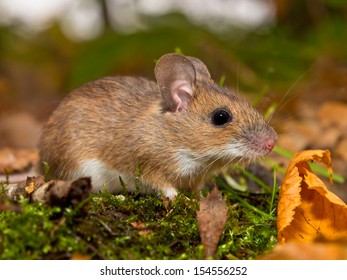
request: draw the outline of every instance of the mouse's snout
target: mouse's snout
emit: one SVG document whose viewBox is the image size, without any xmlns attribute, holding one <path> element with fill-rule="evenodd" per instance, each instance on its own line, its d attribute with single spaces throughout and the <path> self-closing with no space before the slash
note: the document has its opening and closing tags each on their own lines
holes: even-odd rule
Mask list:
<svg viewBox="0 0 347 280">
<path fill-rule="evenodd" d="M 277 140 L 277 135 L 273 128 L 268 125 L 256 129 L 252 129 L 247 132 L 246 138 L 248 141 L 248 145 L 250 150 L 254 157 L 255 156 L 264 156 L 270 153 L 274 148 L 276 144 Z"/>
<path fill-rule="evenodd" d="M 273 136 L 269 136 L 271 137 L 265 137 L 263 141 L 262 145 L 263 147 L 261 148 L 265 151 L 271 152 L 273 149 L 277 141 L 277 137 Z"/>
<path fill-rule="evenodd" d="M 273 128 L 268 125 L 266 125 L 260 132 L 258 138 L 259 136 L 259 145 L 262 151 L 266 154 L 270 153 L 273 149 L 274 148 L 277 141 L 277 135 Z"/>
</svg>

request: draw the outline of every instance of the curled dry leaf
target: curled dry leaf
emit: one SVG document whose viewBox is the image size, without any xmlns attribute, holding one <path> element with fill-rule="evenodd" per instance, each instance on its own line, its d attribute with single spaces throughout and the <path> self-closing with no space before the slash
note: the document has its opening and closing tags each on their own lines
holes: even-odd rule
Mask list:
<svg viewBox="0 0 347 280">
<path fill-rule="evenodd" d="M 227 208 L 226 204 L 216 186 L 208 195 L 206 198 L 202 198 L 200 202 L 200 208 L 197 212 L 197 216 L 200 236 L 204 249 L 206 258 L 210 258 L 214 256 L 220 237 L 224 230 L 227 218 Z"/>
<path fill-rule="evenodd" d="M 84 178 L 80 178 L 76 180 L 72 181 L 67 181 L 53 180 L 48 182 L 36 189 L 31 195 L 32 201 L 37 202 L 42 202 L 48 205 L 53 206 L 59 206 L 64 207 L 73 206 L 77 206 L 77 204 L 88 197 L 91 193 L 92 187 L 91 180 L 88 176 Z"/>
<path fill-rule="evenodd" d="M 298 153 L 291 161 L 288 168 L 279 193 L 278 214 L 278 220 L 277 224 L 278 230 L 278 239 L 279 243 L 312 241 L 320 239 L 329 240 L 347 240 L 347 205 L 339 198 L 327 189 L 323 182 L 313 173 L 308 163 L 312 160 L 320 162 L 328 166 L 329 173 L 332 174 L 330 154 L 330 151 L 314 150 L 309 150 Z"/>
<path fill-rule="evenodd" d="M 21 196 L 28 197 L 33 202 L 40 202 L 50 206 L 59 206 L 64 207 L 71 206 L 75 206 L 90 195 L 92 187 L 90 178 L 80 178 L 74 181 L 68 181 L 52 180 L 46 183 L 42 175 L 36 177 L 28 177 L 26 181 L 20 182 L 18 183 L 5 185 L 5 189 L 8 197 L 12 200 L 17 200 Z"/>
<path fill-rule="evenodd" d="M 42 176 L 38 176 L 34 177 L 27 177 L 26 181 L 21 181 L 17 183 L 13 183 L 6 185 L 5 184 L 5 188 L 8 198 L 12 200 L 17 201 L 18 200 L 20 196 L 26 197 L 30 197 L 31 193 L 32 193 L 38 188 L 45 184 L 44 177 Z"/>
</svg>

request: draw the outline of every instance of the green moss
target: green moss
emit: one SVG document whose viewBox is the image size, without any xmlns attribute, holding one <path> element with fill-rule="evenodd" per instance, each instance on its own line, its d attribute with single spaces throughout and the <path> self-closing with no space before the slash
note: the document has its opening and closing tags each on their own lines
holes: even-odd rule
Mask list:
<svg viewBox="0 0 347 280">
<path fill-rule="evenodd" d="M 205 258 L 199 235 L 196 212 L 199 207 L 199 194 L 179 194 L 174 203 L 166 209 L 163 201 L 155 195 L 113 195 L 104 191 L 89 198 L 87 206 L 74 209 L 49 208 L 39 204 L 30 203 L 24 199 L 15 204 L 6 200 L 3 194 L 0 201 L 5 211 L 0 211 L 0 259 L 70 259 L 74 253 L 87 256 L 93 259 L 200 259 Z M 231 192 L 224 190 L 223 194 L 229 207 L 227 225 L 221 238 L 217 253 L 216 259 L 252 259 L 272 248 L 276 241 L 276 229 L 272 219 L 258 214 L 235 200 Z M 269 201 L 270 197 L 266 195 L 243 197 L 251 203 L 255 202 L 259 205 L 266 205 L 265 200 Z"/>
<path fill-rule="evenodd" d="M 30 204 L 27 200 L 23 199 L 18 202 L 19 207 L 11 209 L 11 203 L 1 204 L 7 206 L 7 211 L 0 211 L 0 259 L 40 259 L 45 258 L 49 255 L 59 254 L 63 252 L 67 253 L 71 253 L 79 249 L 79 245 L 73 234 L 73 228 L 64 224 L 64 219 L 54 220 L 53 217 L 61 214 L 61 209 L 56 207 L 52 208 L 47 208 L 40 204 Z"/>
</svg>

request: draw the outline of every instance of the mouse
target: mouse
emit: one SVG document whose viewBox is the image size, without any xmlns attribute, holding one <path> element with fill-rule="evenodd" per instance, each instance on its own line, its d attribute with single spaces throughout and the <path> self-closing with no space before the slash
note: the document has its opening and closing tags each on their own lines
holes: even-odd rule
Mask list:
<svg viewBox="0 0 347 280">
<path fill-rule="evenodd" d="M 49 176 L 53 178 L 73 180 L 81 177 L 91 177 L 94 193 L 106 189 L 113 193 L 118 193 L 125 188 L 128 192 L 134 192 L 140 183 L 140 193 L 155 193 L 174 199 L 179 190 L 196 191 L 203 188 L 208 178 L 230 164 L 242 161 L 249 161 L 268 155 L 273 149 L 277 140 L 276 132 L 256 109 L 249 104 L 244 97 L 225 87 L 221 87 L 214 82 L 207 67 L 200 59 L 175 53 L 168 53 L 158 59 L 154 68 L 155 82 L 144 77 L 122 76 L 109 76 L 86 83 L 65 96 L 49 118 L 43 129 L 39 146 L 41 162 L 49 165 Z"/>
</svg>

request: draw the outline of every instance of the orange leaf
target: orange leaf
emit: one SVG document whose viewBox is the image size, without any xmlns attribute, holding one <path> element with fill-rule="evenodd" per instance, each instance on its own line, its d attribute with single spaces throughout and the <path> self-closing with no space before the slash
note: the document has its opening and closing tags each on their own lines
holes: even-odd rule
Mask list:
<svg viewBox="0 0 347 280">
<path fill-rule="evenodd" d="M 329 173 L 332 174 L 330 154 L 330 151 L 314 150 L 309 150 L 298 153 L 291 161 L 288 168 L 280 190 L 278 208 L 278 220 L 277 224 L 278 230 L 278 241 L 281 243 L 286 243 L 290 241 L 311 241 L 319 239 L 332 240 L 347 240 L 347 205 L 339 198 L 328 190 L 322 181 L 313 173 L 307 161 L 314 160 L 323 163 L 328 166 Z"/>
<path fill-rule="evenodd" d="M 278 245 L 269 253 L 259 258 L 265 260 L 343 260 L 347 260 L 347 245 L 333 242 L 327 243 L 322 242 L 312 243 L 290 242 L 289 243 Z"/>
<path fill-rule="evenodd" d="M 73 253 L 70 259 L 73 260 L 90 260 L 91 258 L 90 256 L 81 254 L 79 253 Z"/>
</svg>

